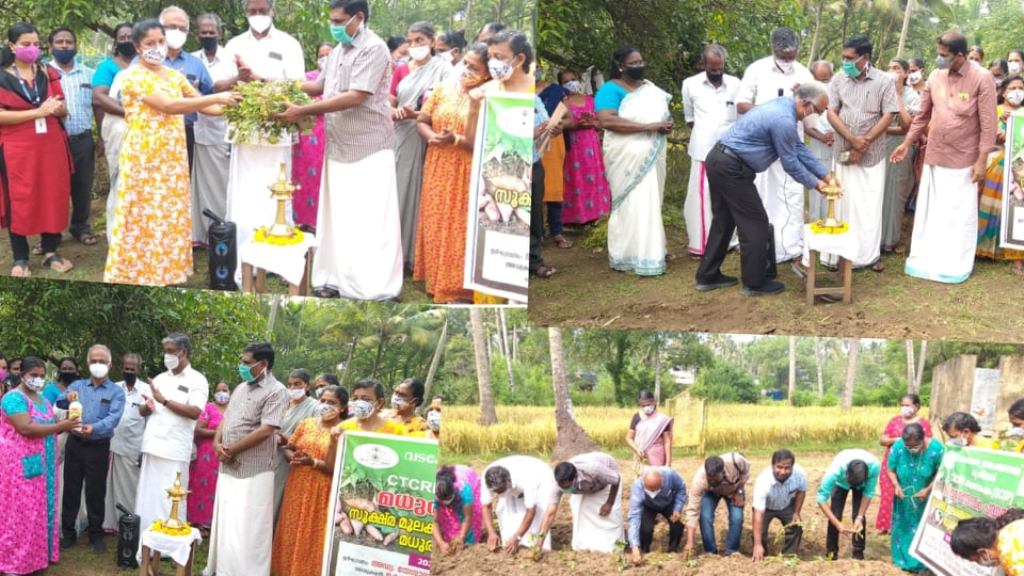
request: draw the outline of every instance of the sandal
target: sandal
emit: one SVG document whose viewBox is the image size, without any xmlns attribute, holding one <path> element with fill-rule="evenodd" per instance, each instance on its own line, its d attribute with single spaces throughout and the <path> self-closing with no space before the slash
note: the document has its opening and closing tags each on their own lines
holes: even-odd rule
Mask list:
<svg viewBox="0 0 1024 576">
<path fill-rule="evenodd" d="M 880 273 L 884 271 L 885 267 L 882 261 L 878 259 L 878 261 L 874 263 L 871 267 L 871 270 L 877 273 Z"/>
<path fill-rule="evenodd" d="M 24 260 L 16 260 L 12 268 L 11 272 L 11 276 L 16 277 L 24 278 L 31 277 L 31 272 L 28 265 L 28 262 Z"/>
<path fill-rule="evenodd" d="M 77 240 L 84 245 L 89 246 L 94 245 L 98 243 L 98 237 L 90 230 L 82 233 L 76 236 L 76 241 Z"/>
<path fill-rule="evenodd" d="M 319 298 L 336 298 L 340 297 L 340 293 L 336 290 L 331 288 L 324 287 L 313 290 L 313 295 Z"/>
<path fill-rule="evenodd" d="M 532 274 L 540 278 L 547 279 L 552 277 L 556 272 L 555 268 L 543 265 L 532 271 Z"/>
<path fill-rule="evenodd" d="M 566 238 L 561 234 L 559 234 L 552 237 L 552 238 L 558 247 L 564 249 L 572 248 L 574 244 L 572 241 Z"/>
<path fill-rule="evenodd" d="M 69 261 L 54 253 L 44 259 L 42 265 L 45 267 L 60 273 L 65 273 L 73 268 L 73 264 Z"/>
</svg>

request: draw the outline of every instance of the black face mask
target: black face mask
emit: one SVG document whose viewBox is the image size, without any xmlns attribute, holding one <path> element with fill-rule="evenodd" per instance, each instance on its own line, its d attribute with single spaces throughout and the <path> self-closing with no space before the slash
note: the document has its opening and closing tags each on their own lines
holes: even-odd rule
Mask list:
<svg viewBox="0 0 1024 576">
<path fill-rule="evenodd" d="M 136 54 L 136 50 L 132 42 L 120 42 L 116 44 L 115 54 L 119 54 L 128 59 L 133 58 Z"/>
<path fill-rule="evenodd" d="M 710 82 L 717 83 L 721 81 L 725 73 L 706 73 L 707 78 Z"/>
<path fill-rule="evenodd" d="M 133 387 L 137 380 L 137 374 L 131 373 L 124 373 L 123 375 L 125 383 Z"/>
<path fill-rule="evenodd" d="M 204 51 L 211 52 L 215 51 L 218 46 L 218 39 L 215 37 L 199 37 L 200 43 Z"/>
<path fill-rule="evenodd" d="M 645 73 L 645 66 L 638 66 L 636 67 L 629 67 L 625 68 L 625 74 L 630 78 L 635 81 L 639 81 L 644 79 Z"/>
<path fill-rule="evenodd" d="M 78 373 L 73 371 L 62 371 L 59 376 L 59 380 L 66 385 L 71 383 L 78 379 Z"/>
</svg>

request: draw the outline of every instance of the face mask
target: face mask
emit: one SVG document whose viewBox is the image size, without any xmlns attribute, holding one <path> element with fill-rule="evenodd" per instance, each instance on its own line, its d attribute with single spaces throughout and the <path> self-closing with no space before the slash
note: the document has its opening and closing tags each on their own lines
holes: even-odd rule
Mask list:
<svg viewBox="0 0 1024 576">
<path fill-rule="evenodd" d="M 914 72 L 909 74 L 907 81 L 909 85 L 913 86 L 920 82 L 922 78 L 922 74 L 919 70 L 918 72 Z"/>
<path fill-rule="evenodd" d="M 782 70 L 785 74 L 789 74 L 793 72 L 794 68 L 794 61 L 783 61 L 775 60 L 776 64 L 780 70 Z"/>
<path fill-rule="evenodd" d="M 428 426 L 430 429 L 436 432 L 440 430 L 441 424 L 441 412 L 433 411 L 428 413 L 426 418 Z"/>
<path fill-rule="evenodd" d="M 123 373 L 124 382 L 130 386 L 134 386 L 137 380 L 137 374 L 131 373 Z"/>
<path fill-rule="evenodd" d="M 168 47 L 165 43 L 158 46 L 144 50 L 141 56 L 143 60 L 147 61 L 151 64 L 161 64 L 167 59 Z"/>
<path fill-rule="evenodd" d="M 73 61 L 78 51 L 74 49 L 56 49 L 51 51 L 55 60 L 60 64 L 65 65 Z"/>
<path fill-rule="evenodd" d="M 477 86 L 480 82 L 480 80 L 474 72 L 467 68 L 464 68 L 461 73 L 460 80 L 463 86 L 473 87 Z"/>
<path fill-rule="evenodd" d="M 259 34 L 263 34 L 271 27 L 272 19 L 269 15 L 256 15 L 248 17 L 248 21 L 252 30 Z"/>
<path fill-rule="evenodd" d="M 859 76 L 861 72 L 857 67 L 856 60 L 845 60 L 844 58 L 842 65 L 843 70 L 846 75 L 851 78 L 855 78 Z"/>
<path fill-rule="evenodd" d="M 180 30 L 168 30 L 166 34 L 166 40 L 169 47 L 175 50 L 179 50 L 183 47 L 187 40 L 187 33 Z"/>
<path fill-rule="evenodd" d="M 625 69 L 625 72 L 628 77 L 635 81 L 639 81 L 644 79 L 645 73 L 645 66 L 635 66 L 633 67 L 629 67 Z"/>
<path fill-rule="evenodd" d="M 950 68 L 952 64 L 952 57 L 943 57 L 940 55 L 936 57 L 936 68 L 941 70 L 945 70 Z"/>
<path fill-rule="evenodd" d="M 70 384 L 75 381 L 78 377 L 78 373 L 74 371 L 65 371 L 59 373 L 59 380 L 66 385 Z"/>
<path fill-rule="evenodd" d="M 30 378 L 25 381 L 26 386 L 31 390 L 37 392 L 41 391 L 45 386 L 45 380 L 42 378 Z"/>
<path fill-rule="evenodd" d="M 301 399 L 306 396 L 306 390 L 303 388 L 299 388 L 297 389 L 289 389 L 288 392 L 291 400 L 296 401 Z"/>
<path fill-rule="evenodd" d="M 488 67 L 492 77 L 496 80 L 503 81 L 509 79 L 513 73 L 514 70 L 512 64 L 493 57 L 488 63 Z"/>
<path fill-rule="evenodd" d="M 356 16 L 352 16 L 344 25 L 339 26 L 332 24 L 330 26 L 330 30 L 333 38 L 337 41 L 343 44 L 351 44 L 354 38 L 347 32 L 347 27 Z"/>
<path fill-rule="evenodd" d="M 573 94 L 577 94 L 582 92 L 582 86 L 578 80 L 572 80 L 566 83 L 562 86 L 568 93 Z"/>
<path fill-rule="evenodd" d="M 254 375 L 252 371 L 252 367 L 244 364 L 239 364 L 238 368 L 238 372 L 240 376 L 244 381 L 248 383 L 252 383 L 257 380 L 257 376 Z"/>
<path fill-rule="evenodd" d="M 717 83 L 721 81 L 725 73 L 706 73 L 707 79 L 713 83 Z"/>
<path fill-rule="evenodd" d="M 644 491 L 647 496 L 652 499 L 656 498 L 660 492 L 659 490 L 652 491 L 645 488 Z"/>
<path fill-rule="evenodd" d="M 647 405 L 649 406 L 645 406 L 642 408 L 643 412 L 647 415 L 652 415 L 655 411 L 655 406 L 651 405 Z"/>
<path fill-rule="evenodd" d="M 230 399 L 230 392 L 218 391 L 214 395 L 215 402 L 220 405 L 224 405 L 228 403 Z"/>
<path fill-rule="evenodd" d="M 441 504 L 446 507 L 451 507 L 455 501 L 455 496 L 453 495 L 452 497 L 447 500 L 443 501 L 440 501 Z"/>
<path fill-rule="evenodd" d="M 200 44 L 204 51 L 209 52 L 214 52 L 218 47 L 218 39 L 215 37 L 200 37 Z"/>
<path fill-rule="evenodd" d="M 441 60 L 451 64 L 454 62 L 454 57 L 451 51 L 447 51 L 437 54 L 437 55 Z"/>
<path fill-rule="evenodd" d="M 568 488 L 562 488 L 561 491 L 566 494 L 576 494 L 578 491 L 577 487 L 573 486 L 572 486 Z"/>
<path fill-rule="evenodd" d="M 1008 71 L 1010 75 L 1015 75 L 1021 72 L 1021 63 L 1017 61 L 1013 61 L 1008 63 Z"/>
<path fill-rule="evenodd" d="M 909 418 L 913 415 L 915 411 L 913 407 L 906 406 L 902 406 L 900 410 L 901 414 L 904 418 Z"/>
<path fill-rule="evenodd" d="M 1024 100 L 1024 90 L 1011 90 L 1006 93 L 1006 100 L 1015 106 L 1019 106 Z"/>
<path fill-rule="evenodd" d="M 38 46 L 17 46 L 13 51 L 16 58 L 22 62 L 31 63 L 36 62 L 39 58 L 41 51 Z"/>
<path fill-rule="evenodd" d="M 324 71 L 326 67 L 327 63 L 327 57 L 322 57 L 317 60 L 317 64 L 318 68 L 320 71 Z"/>
<path fill-rule="evenodd" d="M 164 364 L 167 369 L 172 371 L 178 368 L 180 361 L 176 354 L 165 354 L 164 359 Z"/>
<path fill-rule="evenodd" d="M 430 46 L 417 46 L 409 48 L 409 54 L 413 61 L 421 61 L 427 58 L 430 54 Z"/>
<path fill-rule="evenodd" d="M 94 363 L 89 366 L 90 372 L 93 378 L 99 379 L 103 379 L 108 375 L 109 371 L 109 366 L 99 363 Z"/>
<path fill-rule="evenodd" d="M 396 409 L 400 409 L 406 406 L 408 403 L 406 400 L 396 394 L 392 396 L 391 401 L 391 405 Z"/>
<path fill-rule="evenodd" d="M 1024 428 L 1020 427 L 1014 427 L 1010 429 L 1009 434 L 1011 437 L 1019 439 L 1024 438 Z"/>
<path fill-rule="evenodd" d="M 315 391 L 315 395 L 318 400 L 322 395 L 324 390 L 324 388 L 317 388 Z"/>
<path fill-rule="evenodd" d="M 115 53 L 120 54 L 124 57 L 129 59 L 134 57 L 136 54 L 136 50 L 132 42 L 121 42 L 116 45 Z"/>
<path fill-rule="evenodd" d="M 326 417 L 331 414 L 336 412 L 338 410 L 333 406 L 326 403 L 321 403 L 318 408 L 318 412 L 321 417 Z"/>
<path fill-rule="evenodd" d="M 353 414 L 357 419 L 364 420 L 372 416 L 374 412 L 374 405 L 366 400 L 357 400 L 352 403 L 352 410 Z"/>
<path fill-rule="evenodd" d="M 916 455 L 921 453 L 923 448 L 922 446 L 918 446 L 917 448 L 907 448 L 908 452 L 913 455 Z"/>
<path fill-rule="evenodd" d="M 967 445 L 966 440 L 961 437 L 957 437 L 959 438 L 954 438 L 949 441 L 950 446 L 964 447 Z"/>
</svg>

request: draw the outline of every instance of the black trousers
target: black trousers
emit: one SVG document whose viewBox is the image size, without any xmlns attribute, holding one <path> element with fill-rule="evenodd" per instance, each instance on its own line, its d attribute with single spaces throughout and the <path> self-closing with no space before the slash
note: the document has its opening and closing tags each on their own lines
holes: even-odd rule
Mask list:
<svg viewBox="0 0 1024 576">
<path fill-rule="evenodd" d="M 89 231 L 89 221 L 95 172 L 95 143 L 91 132 L 87 132 L 80 135 L 70 137 L 69 143 L 74 169 L 71 179 L 71 197 L 72 211 L 70 229 L 71 235 L 76 238 Z"/>
<path fill-rule="evenodd" d="M 640 529 L 640 546 L 641 552 L 645 554 L 650 552 L 656 520 L 659 514 L 669 520 L 673 512 L 671 504 L 662 509 L 657 509 L 644 506 L 642 510 Z M 683 534 L 683 524 L 679 521 L 672 523 L 670 520 L 669 537 L 669 542 L 666 551 L 669 553 L 678 552 Z"/>
<path fill-rule="evenodd" d="M 779 519 L 782 525 L 786 526 L 782 553 L 788 555 L 797 554 L 802 540 L 802 528 L 798 526 L 787 526 L 793 521 L 793 517 L 795 513 L 795 502 L 791 502 L 787 508 L 779 510 L 765 510 L 762 523 L 761 540 L 763 546 L 768 549 L 769 545 L 768 538 L 768 533 L 771 522 L 775 519 Z"/>
<path fill-rule="evenodd" d="M 844 489 L 836 486 L 831 495 L 830 509 L 838 520 L 842 520 L 848 493 L 853 492 L 852 505 L 852 516 L 855 517 L 860 508 L 863 497 L 863 491 L 856 489 Z M 837 559 L 839 546 L 839 531 L 829 523 L 827 531 L 826 556 L 833 559 Z M 863 559 L 866 546 L 866 518 L 861 532 L 852 536 L 853 559 Z"/>
<path fill-rule="evenodd" d="M 189 170 L 190 175 L 192 172 L 194 157 L 195 140 L 194 131 L 194 124 L 186 123 L 186 139 Z"/>
<path fill-rule="evenodd" d="M 102 535 L 105 509 L 106 482 L 109 464 L 109 440 L 89 442 L 69 433 L 66 446 L 64 465 L 64 482 L 61 520 L 64 539 L 74 540 L 77 536 L 76 523 L 81 504 L 82 488 L 84 482 L 86 500 L 85 504 L 88 518 L 88 531 L 90 535 Z"/>
<path fill-rule="evenodd" d="M 705 254 L 696 273 L 696 283 L 714 283 L 722 277 L 720 269 L 728 250 L 734 231 L 738 231 L 741 255 L 741 275 L 743 285 L 750 288 L 761 288 L 768 279 L 769 244 L 773 242 L 769 220 L 754 183 L 755 173 L 746 162 L 726 154 L 716 147 L 707 155 L 706 166 L 713 219 L 708 238 Z"/>
<path fill-rule="evenodd" d="M 28 237 L 15 234 L 13 232 L 9 234 L 12 247 L 13 256 L 15 261 L 29 261 L 30 251 Z M 61 242 L 61 233 L 45 233 L 41 235 L 41 242 L 43 253 L 47 254 L 56 252 Z"/>
<path fill-rule="evenodd" d="M 535 162 L 532 171 L 530 237 L 529 260 L 530 273 L 545 265 L 540 252 L 544 234 L 544 184 L 545 174 L 542 162 Z"/>
</svg>

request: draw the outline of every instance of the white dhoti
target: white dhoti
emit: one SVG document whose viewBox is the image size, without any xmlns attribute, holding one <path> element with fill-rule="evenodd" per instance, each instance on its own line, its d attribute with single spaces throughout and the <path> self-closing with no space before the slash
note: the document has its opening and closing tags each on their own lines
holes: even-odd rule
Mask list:
<svg viewBox="0 0 1024 576">
<path fill-rule="evenodd" d="M 236 223 L 238 247 L 250 241 L 256 229 L 264 226 L 268 227 L 275 223 L 278 202 L 272 198 L 270 188 L 279 178 L 281 163 L 285 163 L 285 176 L 291 178 L 292 150 L 291 145 L 264 145 L 236 144 L 230 158 L 226 206 L 227 220 Z M 293 214 L 290 200 L 285 206 L 285 217 L 288 224 L 293 224 Z M 241 263 L 239 258 L 235 281 L 241 286 Z"/>
<path fill-rule="evenodd" d="M 804 215 L 804 190 L 803 185 L 785 172 L 780 161 L 777 160 L 764 172 L 758 174 L 755 180 L 755 184 L 760 195 L 770 222 L 774 228 L 776 262 L 781 263 L 802 256 Z"/>
<path fill-rule="evenodd" d="M 498 498 L 495 508 L 495 514 L 498 520 L 500 537 L 503 544 L 509 542 L 514 538 L 524 519 L 528 510 L 525 506 L 522 499 L 510 495 L 506 495 Z M 539 501 L 536 506 L 536 511 L 528 531 L 527 535 L 535 535 L 539 534 L 547 508 L 556 504 L 543 501 Z M 543 543 L 543 550 L 551 550 L 551 533 L 547 534 Z M 534 542 L 524 536 L 519 545 L 527 547 Z"/>
<path fill-rule="evenodd" d="M 978 185 L 971 180 L 972 168 L 955 169 L 925 164 L 917 199 L 910 253 L 905 266 L 905 273 L 911 276 L 944 283 L 961 283 L 968 279 L 973 270 L 977 245 Z"/>
<path fill-rule="evenodd" d="M 312 283 L 314 287 L 335 289 L 345 298 L 365 300 L 385 300 L 397 297 L 402 290 L 403 260 L 394 153 L 391 149 L 380 151 L 358 162 L 344 163 L 325 159 L 317 217 L 319 246 L 313 260 Z"/>
<path fill-rule="evenodd" d="M 118 503 L 129 511 L 135 511 L 140 472 L 138 461 L 112 452 L 110 468 L 108 472 L 105 502 L 105 513 L 103 525 L 104 530 L 111 531 L 118 531 L 118 523 L 121 513 L 117 508 Z"/>
<path fill-rule="evenodd" d="M 208 563 L 203 575 L 208 576 L 266 576 L 270 574 L 273 538 L 274 494 L 274 472 L 265 472 L 250 478 L 240 479 L 227 474 L 219 474 L 217 483 L 210 540 Z M 320 563 L 321 558 L 311 558 L 310 562 Z"/>
<path fill-rule="evenodd" d="M 851 261 L 854 268 L 869 266 L 875 263 L 880 257 L 882 230 L 882 212 L 884 195 L 886 168 L 886 160 L 871 166 L 837 164 L 836 169 L 836 178 L 842 185 L 844 193 L 837 205 L 837 217 L 849 224 L 849 233 L 855 237 L 857 246 L 856 255 Z M 839 259 L 835 254 L 822 255 L 822 262 L 834 266 Z M 815 190 L 814 194 L 821 196 Z"/>
<path fill-rule="evenodd" d="M 691 254 L 702 256 L 705 251 L 708 233 L 711 225 L 712 215 L 708 181 L 704 162 L 692 158 L 687 194 L 684 203 L 684 216 L 688 239 L 688 250 Z"/>
<path fill-rule="evenodd" d="M 112 240 L 112 232 L 117 202 L 117 180 L 119 172 L 119 159 L 120 151 L 127 128 L 127 124 L 123 117 L 107 114 L 103 118 L 100 133 L 105 152 L 105 158 L 107 163 L 110 187 L 108 192 L 106 206 L 106 230 L 108 245 Z"/>
<path fill-rule="evenodd" d="M 208 209 L 221 218 L 227 217 L 227 192 L 230 166 L 231 144 L 224 143 L 219 145 L 210 145 L 196 144 L 194 152 L 194 165 L 191 177 L 192 191 L 192 220 L 193 226 L 192 241 L 206 243 L 208 239 L 208 228 L 211 222 L 202 215 L 204 209 Z"/>
<path fill-rule="evenodd" d="M 171 503 L 165 491 L 174 484 L 177 473 L 181 472 L 181 483 L 183 487 L 188 486 L 189 472 L 189 462 L 183 462 L 166 459 L 149 454 L 143 454 L 139 476 L 135 507 L 135 513 L 140 516 L 140 529 L 143 531 L 149 528 L 155 521 L 168 519 L 171 511 Z M 178 520 L 186 522 L 187 497 L 180 502 Z"/>
<path fill-rule="evenodd" d="M 606 516 L 600 516 L 600 510 L 607 500 L 612 487 L 608 486 L 596 493 L 571 495 L 570 503 L 573 519 L 572 548 L 577 551 L 590 551 L 606 553 L 614 552 L 619 541 L 623 539 L 623 517 L 621 507 L 621 484 L 620 484 L 610 513 Z"/>
</svg>

